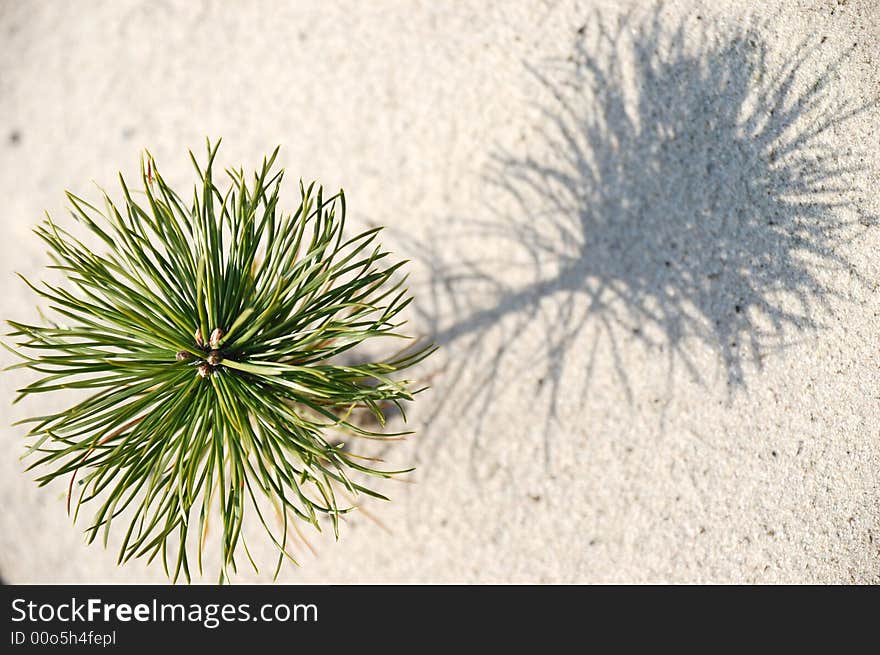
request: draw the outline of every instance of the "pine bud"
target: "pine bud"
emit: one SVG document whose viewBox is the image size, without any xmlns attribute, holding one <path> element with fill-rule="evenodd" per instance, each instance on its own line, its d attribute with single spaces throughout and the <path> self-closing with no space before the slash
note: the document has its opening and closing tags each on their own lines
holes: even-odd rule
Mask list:
<svg viewBox="0 0 880 655">
<path fill-rule="evenodd" d="M 204 363 L 200 364 L 197 370 L 199 376 L 203 378 L 207 378 L 211 373 L 211 368 L 209 364 L 202 362 Z"/>
<path fill-rule="evenodd" d="M 213 366 L 217 366 L 222 362 L 223 358 L 221 354 L 216 350 L 212 350 L 209 354 L 206 360 L 209 365 Z"/>
<path fill-rule="evenodd" d="M 199 347 L 204 347 L 204 343 L 201 330 L 199 327 L 195 332 L 194 337 L 196 342 Z"/>
<path fill-rule="evenodd" d="M 221 340 L 225 334 L 225 332 L 222 328 L 216 327 L 212 332 L 210 336 L 209 344 L 212 349 L 217 349 Z"/>
<path fill-rule="evenodd" d="M 176 361 L 180 362 L 181 361 L 186 361 L 191 359 L 192 355 L 187 351 L 178 351 L 176 354 Z"/>
</svg>

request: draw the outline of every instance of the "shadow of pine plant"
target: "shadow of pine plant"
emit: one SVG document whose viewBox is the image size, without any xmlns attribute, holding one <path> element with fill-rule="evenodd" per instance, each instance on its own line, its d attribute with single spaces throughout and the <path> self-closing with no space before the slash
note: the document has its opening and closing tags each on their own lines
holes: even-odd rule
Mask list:
<svg viewBox="0 0 880 655">
<path fill-rule="evenodd" d="M 472 384 L 441 396 L 431 412 L 457 416 L 471 410 L 476 435 L 501 392 L 515 382 L 504 371 L 540 375 L 529 406 L 545 417 L 545 457 L 549 465 L 549 426 L 563 400 L 586 404 L 594 371 L 608 361 L 630 404 L 639 403 L 630 381 L 651 376 L 633 367 L 632 342 L 643 344 L 652 358 L 665 359 L 670 398 L 680 377 L 707 386 L 713 370 L 704 355 L 714 353 L 729 396 L 747 389 L 747 369 L 761 370 L 764 360 L 806 334 L 823 329 L 835 306 L 849 301 L 845 288 L 830 273 L 865 283 L 846 256 L 847 244 L 877 222 L 861 205 L 865 190 L 853 182 L 867 170 L 860 148 L 840 148 L 840 135 L 856 128 L 855 120 L 877 105 L 877 100 L 852 98 L 839 80 L 852 48 L 823 59 L 822 40 L 807 37 L 791 52 L 779 54 L 765 36 L 773 26 L 747 17 L 734 26 L 695 18 L 670 20 L 662 7 L 618 16 L 593 13 L 577 31 L 569 54 L 528 67 L 542 93 L 534 106 L 537 118 L 518 142 L 496 145 L 483 176 L 486 201 L 478 215 L 445 219 L 442 242 L 434 234 L 409 246 L 432 274 L 421 316 L 435 342 L 458 352 L 443 374 L 451 381 L 478 370 Z M 475 437 L 472 460 L 487 456 Z M 529 333 L 538 334 L 538 348 L 528 348 Z M 474 254 L 465 256 L 471 243 L 482 244 Z M 460 247 L 438 249 L 452 240 Z"/>
<path fill-rule="evenodd" d="M 384 429 L 386 407 L 402 411 L 401 401 L 412 400 L 412 382 L 394 378 L 433 351 L 430 347 L 411 347 L 388 359 L 345 366 L 338 357 L 377 337 L 401 337 L 399 314 L 410 301 L 398 271 L 403 262 L 384 266 L 388 254 L 376 242 L 379 227 L 346 239 L 344 193 L 325 198 L 320 188 L 300 186 L 301 200 L 294 214 L 284 214 L 278 206 L 283 171 L 272 172 L 277 149 L 250 181 L 242 171 L 227 171 L 231 183 L 224 191 L 214 184 L 212 167 L 218 148 L 208 144 L 208 163 L 203 169 L 191 155 L 201 183 L 188 206 L 165 182 L 149 154 L 142 172 L 143 200 L 139 202 L 120 175 L 124 201 L 120 208 L 103 192 L 103 210 L 68 192 L 73 217 L 107 245 L 100 255 L 49 218 L 35 231 L 49 246 L 55 265 L 67 278 L 61 286 L 28 284 L 60 318 L 43 326 L 10 322 L 23 366 L 43 375 L 21 390 L 18 398 L 65 389 L 86 390 L 89 397 L 58 413 L 32 418 L 31 467 L 52 467 L 37 480 L 43 486 L 60 477 L 68 481 L 68 511 L 78 515 L 82 504 L 98 504 L 86 537 L 90 543 L 101 533 L 106 544 L 112 521 L 128 510 L 128 522 L 119 552 L 119 563 L 138 557 L 162 558 L 168 576 L 190 578 L 188 550 L 195 546 L 200 573 L 212 506 L 220 508 L 220 581 L 235 571 L 239 544 L 257 569 L 241 533 L 246 515 L 256 515 L 279 552 L 275 576 L 289 553 L 290 530 L 302 519 L 320 530 L 322 516 L 328 517 L 338 538 L 339 516 L 353 508 L 340 505 L 339 495 L 384 497 L 352 478 L 387 477 L 406 471 L 384 471 L 344 447 L 345 435 L 387 439 L 406 433 L 379 433 L 361 428 L 350 417 L 353 410 L 366 408 Z"/>
</svg>

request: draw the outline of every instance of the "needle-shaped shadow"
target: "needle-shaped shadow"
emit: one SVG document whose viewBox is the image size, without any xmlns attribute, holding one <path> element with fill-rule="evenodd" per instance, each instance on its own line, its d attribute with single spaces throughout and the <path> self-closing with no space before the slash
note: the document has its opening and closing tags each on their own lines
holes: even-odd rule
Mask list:
<svg viewBox="0 0 880 655">
<path fill-rule="evenodd" d="M 839 70 L 846 55 L 822 65 L 820 41 L 807 41 L 780 58 L 760 36 L 761 27 L 748 22 L 731 33 L 693 19 L 668 29 L 659 11 L 644 17 L 607 21 L 596 15 L 579 31 L 570 57 L 529 69 L 552 100 L 537 107 L 538 121 L 523 146 L 497 147 L 485 175 L 491 197 L 474 217 L 444 221 L 442 234 L 411 245 L 432 273 L 425 320 L 437 344 L 455 349 L 444 375 L 450 381 L 468 380 L 468 393 L 445 393 L 446 403 L 488 404 L 510 379 L 499 375 L 517 338 L 539 329 L 542 350 L 516 364 L 543 371 L 535 401 L 553 418 L 562 393 L 586 395 L 588 388 L 564 384 L 571 364 L 587 364 L 586 385 L 598 352 L 611 356 L 619 383 L 632 399 L 631 375 L 621 356 L 622 343 L 636 339 L 665 360 L 670 386 L 682 370 L 702 384 L 714 374 L 692 354 L 702 344 L 718 355 L 714 375 L 725 378 L 731 395 L 747 387 L 748 370 L 759 370 L 765 357 L 803 333 L 818 329 L 842 294 L 828 283 L 823 268 L 851 269 L 841 247 L 874 221 L 860 210 L 851 181 L 861 168 L 859 153 L 839 151 L 833 141 L 867 106 L 840 95 Z M 479 243 L 484 254 L 470 258 L 449 254 L 463 251 L 456 244 Z"/>
</svg>

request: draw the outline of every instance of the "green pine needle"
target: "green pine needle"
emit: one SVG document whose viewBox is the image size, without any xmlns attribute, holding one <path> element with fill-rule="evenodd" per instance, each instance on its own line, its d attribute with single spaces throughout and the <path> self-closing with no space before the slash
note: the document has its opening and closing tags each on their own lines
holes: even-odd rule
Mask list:
<svg viewBox="0 0 880 655">
<path fill-rule="evenodd" d="M 37 481 L 43 486 L 58 478 L 68 479 L 68 510 L 77 516 L 81 506 L 92 502 L 98 509 L 86 532 L 89 543 L 101 535 L 106 545 L 112 521 L 123 514 L 129 522 L 119 550 L 119 563 L 138 557 L 161 558 L 169 576 L 190 580 L 189 556 L 195 549 L 200 573 L 212 506 L 219 508 L 220 581 L 235 571 L 239 544 L 253 563 L 241 533 L 245 516 L 256 516 L 279 551 L 276 576 L 285 557 L 291 559 L 289 531 L 299 519 L 321 528 L 321 516 L 328 516 L 338 537 L 339 517 L 352 508 L 339 504 L 338 491 L 384 497 L 351 479 L 353 473 L 385 477 L 404 472 L 377 470 L 338 443 L 339 434 L 390 439 L 407 433 L 377 433 L 358 426 L 350 417 L 357 408 L 366 408 L 383 427 L 387 410 L 413 398 L 412 382 L 395 377 L 434 351 L 432 346 L 414 346 L 387 360 L 345 365 L 362 343 L 377 337 L 402 337 L 398 315 L 410 301 L 398 271 L 402 263 L 386 264 L 387 253 L 377 243 L 378 227 L 349 238 L 344 235 L 345 199 L 342 191 L 326 199 L 320 187 L 300 185 L 300 207 L 285 215 L 278 201 L 283 171 L 272 172 L 278 148 L 249 181 L 242 170 L 228 170 L 229 186 L 223 191 L 213 182 L 213 164 L 219 145 L 208 144 L 208 162 L 203 168 L 190 153 L 200 180 L 189 206 L 165 182 L 148 152 L 142 165 L 143 200 L 138 202 L 120 174 L 124 203 L 120 208 L 102 191 L 103 210 L 68 192 L 72 216 L 107 245 L 101 255 L 48 218 L 35 232 L 48 244 L 55 267 L 67 277 L 66 286 L 28 284 L 58 314 L 58 321 L 35 326 L 10 321 L 23 366 L 43 375 L 19 391 L 19 397 L 65 389 L 85 389 L 90 395 L 62 412 L 31 418 L 30 468 L 51 467 Z"/>
</svg>

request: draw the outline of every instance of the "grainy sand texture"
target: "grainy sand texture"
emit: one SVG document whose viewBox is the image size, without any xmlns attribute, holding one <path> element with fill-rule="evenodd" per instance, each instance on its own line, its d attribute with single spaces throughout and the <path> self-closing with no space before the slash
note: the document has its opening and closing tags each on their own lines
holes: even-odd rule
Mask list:
<svg viewBox="0 0 880 655">
<path fill-rule="evenodd" d="M 253 167 L 277 144 L 290 179 L 286 207 L 298 202 L 297 177 L 345 188 L 352 228 L 386 225 L 384 244 L 411 261 L 411 330 L 435 338 L 441 350 L 417 372 L 432 388 L 419 396 L 408 419 L 417 436 L 382 451 L 391 465 L 418 467 L 409 483 L 381 481 L 392 502 L 370 501 L 344 521 L 339 542 L 303 527 L 315 553 L 299 542 L 293 547 L 303 566 L 282 569 L 282 582 L 779 582 L 880 583 L 880 106 L 880 6 L 873 0 L 710 1 L 358 2 L 2 2 L 0 6 L 0 191 L 5 237 L 0 244 L 2 318 L 37 321 L 36 298 L 12 273 L 39 279 L 49 259 L 31 230 L 47 212 L 65 222 L 64 188 L 92 197 L 91 180 L 112 189 L 118 170 L 135 177 L 142 148 L 150 148 L 170 183 L 186 191 L 195 181 L 185 150 L 202 151 L 205 137 L 223 137 L 220 164 Z M 38 489 L 22 460 L 25 430 L 11 422 L 65 404 L 64 396 L 8 404 L 27 376 L 11 370 L 0 376 L 0 573 L 12 583 L 166 581 L 162 568 L 139 560 L 117 568 L 115 549 L 83 545 L 84 519 L 74 527 L 65 511 L 65 484 Z M 271 580 L 270 548 L 253 546 L 267 565 L 255 574 L 241 557 L 238 581 Z M 257 520 L 249 522 L 248 542 L 261 543 Z"/>
</svg>

